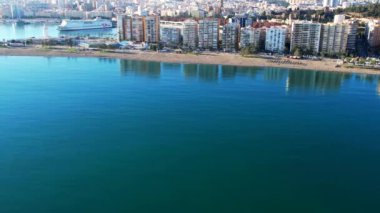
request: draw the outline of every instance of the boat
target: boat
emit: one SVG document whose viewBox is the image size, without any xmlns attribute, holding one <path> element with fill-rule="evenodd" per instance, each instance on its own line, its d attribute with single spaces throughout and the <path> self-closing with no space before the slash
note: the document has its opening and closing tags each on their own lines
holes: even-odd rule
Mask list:
<svg viewBox="0 0 380 213">
<path fill-rule="evenodd" d="M 83 30 L 96 29 L 101 29 L 112 28 L 112 23 L 111 21 L 107 19 L 103 19 L 98 17 L 92 20 L 66 20 L 68 19 L 62 20 L 62 23 L 58 26 L 58 30 L 63 31 Z"/>
</svg>

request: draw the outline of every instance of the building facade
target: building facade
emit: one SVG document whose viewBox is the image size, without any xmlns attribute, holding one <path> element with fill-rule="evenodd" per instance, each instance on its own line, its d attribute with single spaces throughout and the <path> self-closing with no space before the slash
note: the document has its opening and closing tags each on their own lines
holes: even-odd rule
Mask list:
<svg viewBox="0 0 380 213">
<path fill-rule="evenodd" d="M 139 42 L 143 42 L 144 41 L 143 32 L 143 18 L 139 16 L 133 16 L 119 15 L 117 18 L 117 24 L 119 36 L 119 40 L 123 41 L 123 40 Z"/>
<path fill-rule="evenodd" d="M 145 16 L 147 17 L 143 17 L 143 21 L 144 37 L 144 41 L 148 43 L 158 43 L 160 40 L 160 17 L 158 16 Z"/>
<path fill-rule="evenodd" d="M 358 26 L 358 22 L 356 21 L 348 21 L 344 22 L 347 24 L 347 34 L 348 32 L 347 41 L 347 51 L 351 52 L 356 51 L 357 32 Z"/>
<path fill-rule="evenodd" d="M 198 24 L 196 21 L 192 20 L 188 19 L 190 20 L 185 20 L 183 24 L 182 39 L 183 46 L 191 48 L 196 48 L 198 44 Z"/>
<path fill-rule="evenodd" d="M 319 23 L 315 23 L 307 21 L 298 21 L 292 23 L 291 32 L 291 37 L 290 50 L 292 51 L 296 48 L 300 48 L 301 50 L 310 52 L 314 53 L 314 54 L 319 52 L 320 43 L 321 29 L 321 24 Z"/>
<path fill-rule="evenodd" d="M 284 53 L 285 49 L 286 38 L 287 34 L 288 28 L 284 26 L 273 26 L 271 27 L 266 29 L 265 49 L 267 51 L 273 52 L 276 53 Z"/>
<path fill-rule="evenodd" d="M 214 50 L 218 49 L 219 35 L 219 20 L 217 19 L 204 19 L 199 21 L 198 38 L 198 47 L 202 49 L 207 49 Z"/>
<path fill-rule="evenodd" d="M 182 22 L 160 21 L 160 41 L 170 46 L 175 46 L 180 45 L 180 44 L 182 41 L 182 33 L 184 25 L 184 23 Z"/>
<path fill-rule="evenodd" d="M 337 7 L 339 4 L 339 0 L 323 0 L 323 7 Z"/>
<path fill-rule="evenodd" d="M 379 47 L 380 45 L 380 20 L 372 20 L 368 22 L 366 28 L 366 38 L 370 47 Z"/>
<path fill-rule="evenodd" d="M 222 39 L 222 47 L 223 51 L 230 52 L 234 52 L 238 51 L 239 45 L 239 37 L 240 25 L 237 23 L 229 23 L 223 26 Z"/>
<path fill-rule="evenodd" d="M 246 47 L 250 45 L 254 45 L 257 48 L 261 49 L 264 45 L 266 29 L 264 28 L 259 28 L 247 27 L 241 29 L 240 38 L 240 47 L 242 48 Z"/>
<path fill-rule="evenodd" d="M 320 40 L 321 47 L 320 51 L 323 53 L 330 54 L 334 54 L 345 53 L 347 49 L 348 33 L 348 25 L 344 24 L 339 24 L 330 23 L 326 24 L 323 24 L 321 30 L 321 42 Z"/>
</svg>

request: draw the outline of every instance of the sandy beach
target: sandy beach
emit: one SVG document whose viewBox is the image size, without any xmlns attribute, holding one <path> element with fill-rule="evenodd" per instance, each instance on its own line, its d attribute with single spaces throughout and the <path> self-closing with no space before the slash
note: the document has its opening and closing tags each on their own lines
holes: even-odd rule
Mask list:
<svg viewBox="0 0 380 213">
<path fill-rule="evenodd" d="M 269 59 L 262 58 L 244 57 L 238 54 L 224 53 L 216 53 L 212 52 L 199 54 L 200 55 L 190 54 L 160 53 L 149 51 L 140 51 L 128 50 L 124 52 L 89 51 L 73 51 L 73 49 L 61 48 L 51 49 L 31 47 L 27 47 L 23 48 L 0 48 L 0 56 L 41 56 L 52 57 L 56 56 L 67 57 L 98 57 L 113 58 L 135 60 L 151 61 L 175 63 L 198 64 L 214 64 L 239 66 L 262 67 L 272 67 L 287 68 L 307 70 L 317 70 L 335 72 L 357 73 L 366 74 L 380 74 L 380 70 L 376 70 L 356 68 L 336 67 L 336 60 L 332 59 L 324 59 L 321 61 L 282 59 L 292 63 L 274 63 Z"/>
</svg>

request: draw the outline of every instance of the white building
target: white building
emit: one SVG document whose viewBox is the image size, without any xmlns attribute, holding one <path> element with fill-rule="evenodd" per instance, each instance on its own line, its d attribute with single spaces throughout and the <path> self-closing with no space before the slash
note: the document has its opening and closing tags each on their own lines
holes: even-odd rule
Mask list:
<svg viewBox="0 0 380 213">
<path fill-rule="evenodd" d="M 370 47 L 379 47 L 380 45 L 380 20 L 372 20 L 368 22 L 366 28 L 366 38 Z"/>
<path fill-rule="evenodd" d="M 320 42 L 321 30 L 321 24 L 319 23 L 315 23 L 308 21 L 297 21 L 292 23 L 291 34 L 291 41 L 290 48 L 291 52 L 293 49 L 298 48 L 305 52 L 308 51 L 314 53 L 318 53 L 319 51 Z"/>
<path fill-rule="evenodd" d="M 223 51 L 229 52 L 233 52 L 237 51 L 239 46 L 238 43 L 239 39 L 239 35 L 240 25 L 236 23 L 229 23 L 223 26 L 222 39 L 222 47 Z"/>
<path fill-rule="evenodd" d="M 335 15 L 334 18 L 334 24 L 342 24 L 345 20 L 345 15 L 343 14 L 338 14 L 340 15 Z"/>
<path fill-rule="evenodd" d="M 262 45 L 265 41 L 265 36 L 266 30 L 265 28 L 261 28 L 245 27 L 247 28 L 242 28 L 240 35 L 240 47 L 242 48 L 246 47 L 250 45 L 254 45 L 256 48 L 260 48 L 264 45 Z"/>
<path fill-rule="evenodd" d="M 339 0 L 323 0 L 323 7 L 337 7 L 339 4 Z"/>
<path fill-rule="evenodd" d="M 182 22 L 162 21 L 160 23 L 160 40 L 166 44 L 170 46 L 175 45 L 173 46 L 179 45 L 182 40 L 182 33 L 184 25 L 184 23 Z"/>
<path fill-rule="evenodd" d="M 286 26 L 273 26 L 271 27 L 266 29 L 265 49 L 267 51 L 278 53 L 282 53 L 285 51 L 285 47 L 286 37 L 288 29 Z"/>
<path fill-rule="evenodd" d="M 198 23 L 195 21 L 190 19 L 185 21 L 184 20 L 183 26 L 182 37 L 183 41 L 182 39 L 183 46 L 189 47 L 192 48 L 196 48 L 198 43 Z"/>
<path fill-rule="evenodd" d="M 321 47 L 321 51 L 322 53 L 333 54 L 345 53 L 347 48 L 348 34 L 348 25 L 343 24 L 339 24 L 329 23 L 327 24 L 323 24 L 321 30 L 321 42 L 320 40 Z"/>
<path fill-rule="evenodd" d="M 217 19 L 204 19 L 199 21 L 198 38 L 198 47 L 202 49 L 209 49 L 214 50 L 218 49 L 219 33 L 219 20 Z"/>
</svg>

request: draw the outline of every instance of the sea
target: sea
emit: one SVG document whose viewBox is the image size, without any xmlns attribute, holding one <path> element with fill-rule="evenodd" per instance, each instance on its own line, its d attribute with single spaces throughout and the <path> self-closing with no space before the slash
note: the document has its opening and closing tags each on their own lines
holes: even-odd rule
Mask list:
<svg viewBox="0 0 380 213">
<path fill-rule="evenodd" d="M 57 29 L 59 24 L 49 23 L 32 23 L 28 24 L 16 23 L 0 23 L 0 41 L 7 40 L 17 39 L 40 38 L 56 38 L 62 36 L 67 36 L 78 37 L 76 36 L 85 37 L 113 38 L 117 38 L 117 28 L 103 29 L 84 30 L 70 31 L 60 31 Z"/>
<path fill-rule="evenodd" d="M 244 67 L 213 65 L 163 63 L 99 58 L 43 57 L 0 56 L 0 213 L 47 212 L 89 212 L 174 213 L 247 212 L 335 213 L 380 212 L 380 76 L 357 74 L 264 67 Z"/>
</svg>

